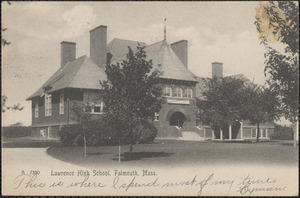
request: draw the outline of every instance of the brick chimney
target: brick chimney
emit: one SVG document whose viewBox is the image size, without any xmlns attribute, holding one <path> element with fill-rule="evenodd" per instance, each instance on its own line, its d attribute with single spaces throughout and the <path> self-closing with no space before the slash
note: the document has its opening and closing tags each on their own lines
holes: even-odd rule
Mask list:
<svg viewBox="0 0 300 198">
<path fill-rule="evenodd" d="M 175 53 L 184 65 L 184 66 L 188 67 L 188 41 L 186 40 L 182 40 L 177 42 L 176 42 L 172 44 L 171 45 L 172 48 Z"/>
<path fill-rule="evenodd" d="M 70 62 L 76 59 L 76 43 L 72 42 L 62 41 L 61 44 L 61 68 L 62 68 L 67 64 L 65 63 Z"/>
<path fill-rule="evenodd" d="M 90 57 L 98 66 L 103 67 L 106 62 L 107 44 L 107 26 L 106 26 L 101 25 L 97 27 L 90 31 Z"/>
<path fill-rule="evenodd" d="M 217 62 L 213 62 L 212 65 L 212 77 L 216 76 L 220 78 L 224 77 L 223 76 L 223 63 Z"/>
</svg>

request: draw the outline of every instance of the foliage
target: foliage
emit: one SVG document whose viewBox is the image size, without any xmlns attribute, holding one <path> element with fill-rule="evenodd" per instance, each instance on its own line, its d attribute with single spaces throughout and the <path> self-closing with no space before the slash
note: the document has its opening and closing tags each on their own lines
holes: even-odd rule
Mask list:
<svg viewBox="0 0 300 198">
<path fill-rule="evenodd" d="M 140 120 L 135 123 L 132 130 L 132 133 L 125 134 L 125 135 L 121 137 L 121 143 L 124 144 L 137 144 L 153 142 L 157 134 L 157 130 L 154 125 L 154 124 L 146 120 Z"/>
<path fill-rule="evenodd" d="M 15 111 L 16 110 L 20 111 L 23 110 L 24 107 L 21 107 L 21 105 L 19 103 L 10 107 L 8 106 L 6 106 L 6 102 L 8 98 L 6 97 L 8 96 L 2 95 L 2 113 L 6 112 L 6 110 L 11 110 Z"/>
<path fill-rule="evenodd" d="M 270 84 L 277 90 L 281 97 L 281 108 L 286 118 L 293 122 L 297 121 L 298 117 L 299 89 L 299 8 L 297 2 L 289 1 L 281 1 L 275 2 L 272 1 L 268 2 L 264 2 L 264 4 L 260 3 L 260 7 L 257 11 L 255 24 L 260 36 L 262 43 L 266 48 L 265 56 L 266 58 L 265 75 L 269 75 Z M 283 52 L 271 45 L 275 42 L 280 42 L 285 51 Z"/>
<path fill-rule="evenodd" d="M 10 125 L 10 127 L 22 127 L 22 123 L 21 122 L 17 122 L 15 123 Z"/>
<path fill-rule="evenodd" d="M 197 104 L 199 111 L 198 116 L 203 124 L 207 124 L 212 126 L 214 128 L 221 128 L 226 125 L 235 123 L 237 120 L 240 121 L 244 118 L 244 112 L 240 109 L 243 109 L 244 103 L 243 91 L 244 87 L 244 81 L 239 79 L 231 78 L 222 78 L 214 77 L 210 80 L 206 80 L 207 88 L 208 89 L 203 92 L 204 100 L 198 100 Z"/>
<path fill-rule="evenodd" d="M 250 83 L 246 84 L 243 80 L 231 78 L 223 78 L 213 77 L 212 79 L 207 81 L 207 90 L 203 91 L 204 100 L 198 100 L 197 105 L 199 109 L 198 117 L 203 124 L 211 125 L 214 130 L 222 128 L 229 125 L 233 125 L 238 121 L 249 119 L 251 123 L 256 124 L 259 132 L 259 124 L 268 121 L 272 121 L 280 116 L 280 112 L 277 107 L 280 106 L 276 90 L 271 86 L 267 88 Z"/>
<path fill-rule="evenodd" d="M 112 127 L 103 120 L 91 120 L 86 123 L 87 127 L 85 130 L 86 140 L 88 146 L 111 145 L 118 145 L 118 138 L 115 132 Z M 157 131 L 153 124 L 147 121 L 143 121 L 136 123 L 136 124 L 133 130 L 132 136 L 122 136 L 121 141 L 122 144 L 128 144 L 132 142 L 136 144 L 152 142 L 157 135 Z M 74 124 L 67 126 L 63 126 L 59 131 L 59 136 L 61 141 L 63 145 L 68 146 L 81 146 L 84 144 L 83 135 L 83 129 L 81 124 Z M 135 137 L 132 141 L 131 137 Z"/>
<path fill-rule="evenodd" d="M 94 106 L 94 101 L 87 100 L 80 104 L 75 102 L 72 106 L 72 110 L 74 114 L 74 118 L 77 124 L 61 127 L 63 128 L 59 131 L 59 135 L 63 144 L 68 146 L 73 145 L 83 146 L 84 142 L 84 136 L 86 136 L 86 141 L 87 145 L 105 145 L 113 143 L 113 135 L 111 131 L 109 126 L 101 119 L 93 119 L 91 113 Z"/>
<path fill-rule="evenodd" d="M 272 140 L 293 140 L 293 131 L 291 127 L 278 125 L 279 124 L 275 124 L 274 134 L 273 132 L 270 136 L 271 141 Z"/>
<path fill-rule="evenodd" d="M 161 107 L 161 87 L 157 85 L 158 79 L 161 74 L 158 70 L 152 71 L 152 61 L 146 61 L 146 53 L 143 49 L 143 47 L 138 46 L 135 54 L 130 47 L 126 60 L 112 64 L 111 61 L 112 55 L 108 53 L 107 57 L 106 72 L 108 80 L 103 82 L 100 82 L 103 87 L 103 99 L 106 106 L 106 114 L 105 118 L 107 123 L 113 123 L 116 134 L 120 142 L 123 137 L 130 137 L 130 143 L 134 145 L 136 138 L 133 131 L 137 122 L 143 122 L 154 116 L 154 113 L 159 111 Z"/>
<path fill-rule="evenodd" d="M 280 112 L 278 108 L 278 106 L 280 106 L 278 98 L 276 92 L 270 88 L 267 88 L 262 86 L 254 85 L 250 85 L 252 86 L 247 86 L 244 91 L 244 97 L 247 98 L 247 103 L 244 104 L 244 109 L 247 113 L 247 117 L 250 121 L 252 123 L 260 123 L 276 119 L 280 116 Z"/>
<path fill-rule="evenodd" d="M 12 44 L 4 38 L 3 37 L 2 35 L 1 38 L 1 43 L 3 48 L 6 44 L 7 45 Z M 7 28 L 3 28 L 1 29 L 2 33 L 1 36 L 3 33 L 3 32 L 7 30 Z"/>
<path fill-rule="evenodd" d="M 111 140 L 113 140 L 112 134 L 110 132 L 109 128 L 103 121 L 99 120 L 93 120 L 95 121 L 90 121 L 86 122 L 87 126 L 85 130 L 86 140 L 87 145 L 90 146 L 105 145 L 109 145 L 115 143 Z M 67 126 L 67 125 L 62 127 L 59 131 L 60 141 L 61 139 L 62 144 L 66 146 L 83 146 L 84 142 L 83 137 L 83 129 L 81 124 L 74 124 Z"/>
<path fill-rule="evenodd" d="M 252 124 L 256 124 L 258 132 L 260 131 L 259 128 L 259 124 L 262 123 L 269 121 L 273 121 L 274 119 L 278 119 L 280 115 L 280 112 L 278 108 L 280 104 L 276 91 L 272 89 L 272 87 L 268 88 L 252 84 L 244 88 L 243 98 L 244 96 L 246 102 L 243 107 L 243 111 L 244 111 L 247 119 L 249 119 Z M 257 136 L 257 141 L 259 141 L 259 133 Z"/>
<path fill-rule="evenodd" d="M 5 137 L 26 137 L 31 135 L 31 129 L 32 129 L 31 127 L 21 126 L 10 126 L 8 127 L 2 127 L 1 131 L 4 138 Z"/>
</svg>

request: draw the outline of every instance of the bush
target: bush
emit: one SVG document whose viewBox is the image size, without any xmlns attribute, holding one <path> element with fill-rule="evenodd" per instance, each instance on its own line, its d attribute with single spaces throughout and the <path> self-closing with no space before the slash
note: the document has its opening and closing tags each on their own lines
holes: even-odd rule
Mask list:
<svg viewBox="0 0 300 198">
<path fill-rule="evenodd" d="M 270 137 L 271 140 L 293 140 L 293 132 L 291 127 L 283 126 L 276 124 L 275 125 L 274 133 L 271 134 Z"/>
<path fill-rule="evenodd" d="M 153 123 L 151 123 L 148 121 L 142 121 L 138 123 L 134 130 L 135 130 L 138 136 L 137 141 L 137 143 L 146 143 L 153 142 L 157 135 L 157 130 Z"/>
<path fill-rule="evenodd" d="M 106 145 L 112 144 L 112 135 L 111 131 L 103 121 L 91 121 L 86 124 L 85 135 L 86 133 L 86 140 L 87 146 Z M 59 131 L 59 133 L 60 139 L 63 145 L 70 146 L 74 145 L 77 146 L 81 146 L 85 143 L 84 142 L 83 128 L 81 124 L 75 124 L 71 125 L 62 127 Z"/>
<path fill-rule="evenodd" d="M 129 144 L 132 142 L 135 144 L 137 144 L 153 142 L 155 138 L 157 135 L 157 130 L 154 125 L 155 124 L 148 122 L 150 121 L 138 121 L 133 125 L 135 125 L 132 130 L 130 134 L 130 132 L 124 133 L 126 134 L 121 137 L 121 144 Z"/>
<path fill-rule="evenodd" d="M 85 129 L 86 139 L 87 146 L 112 145 L 118 145 L 118 138 L 116 135 L 116 129 L 111 125 L 101 120 L 96 121 L 91 121 L 86 124 L 87 128 Z M 157 130 L 153 124 L 147 121 L 140 121 L 136 123 L 134 128 L 131 133 L 126 133 L 121 136 L 120 143 L 123 144 L 130 144 L 131 140 L 136 144 L 144 143 L 153 142 L 157 134 Z M 63 145 L 68 146 L 83 146 L 84 143 L 83 138 L 84 138 L 83 133 L 82 124 L 73 124 L 75 125 L 63 126 L 59 131 L 59 136 L 61 141 Z"/>
<path fill-rule="evenodd" d="M 2 133 L 3 137 L 24 137 L 31 136 L 31 127 L 19 126 L 15 127 L 2 127 Z"/>
</svg>

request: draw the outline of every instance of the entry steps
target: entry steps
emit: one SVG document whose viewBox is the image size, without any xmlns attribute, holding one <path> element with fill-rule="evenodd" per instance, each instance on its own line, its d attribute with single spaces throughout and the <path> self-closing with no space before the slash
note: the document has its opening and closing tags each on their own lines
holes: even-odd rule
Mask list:
<svg viewBox="0 0 300 198">
<path fill-rule="evenodd" d="M 176 140 L 183 140 L 198 141 L 204 141 L 204 138 L 200 136 L 199 135 L 198 133 L 191 131 L 182 131 L 182 137 L 180 137 Z"/>
</svg>

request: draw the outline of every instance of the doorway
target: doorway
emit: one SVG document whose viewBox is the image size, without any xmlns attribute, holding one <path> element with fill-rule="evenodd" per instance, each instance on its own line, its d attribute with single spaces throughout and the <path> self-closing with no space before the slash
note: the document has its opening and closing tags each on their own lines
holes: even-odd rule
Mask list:
<svg viewBox="0 0 300 198">
<path fill-rule="evenodd" d="M 186 118 L 184 114 L 180 112 L 175 112 L 175 114 L 174 112 L 170 118 L 170 121 L 169 122 L 170 126 L 175 126 L 182 127 L 184 123 L 186 120 Z"/>
</svg>

